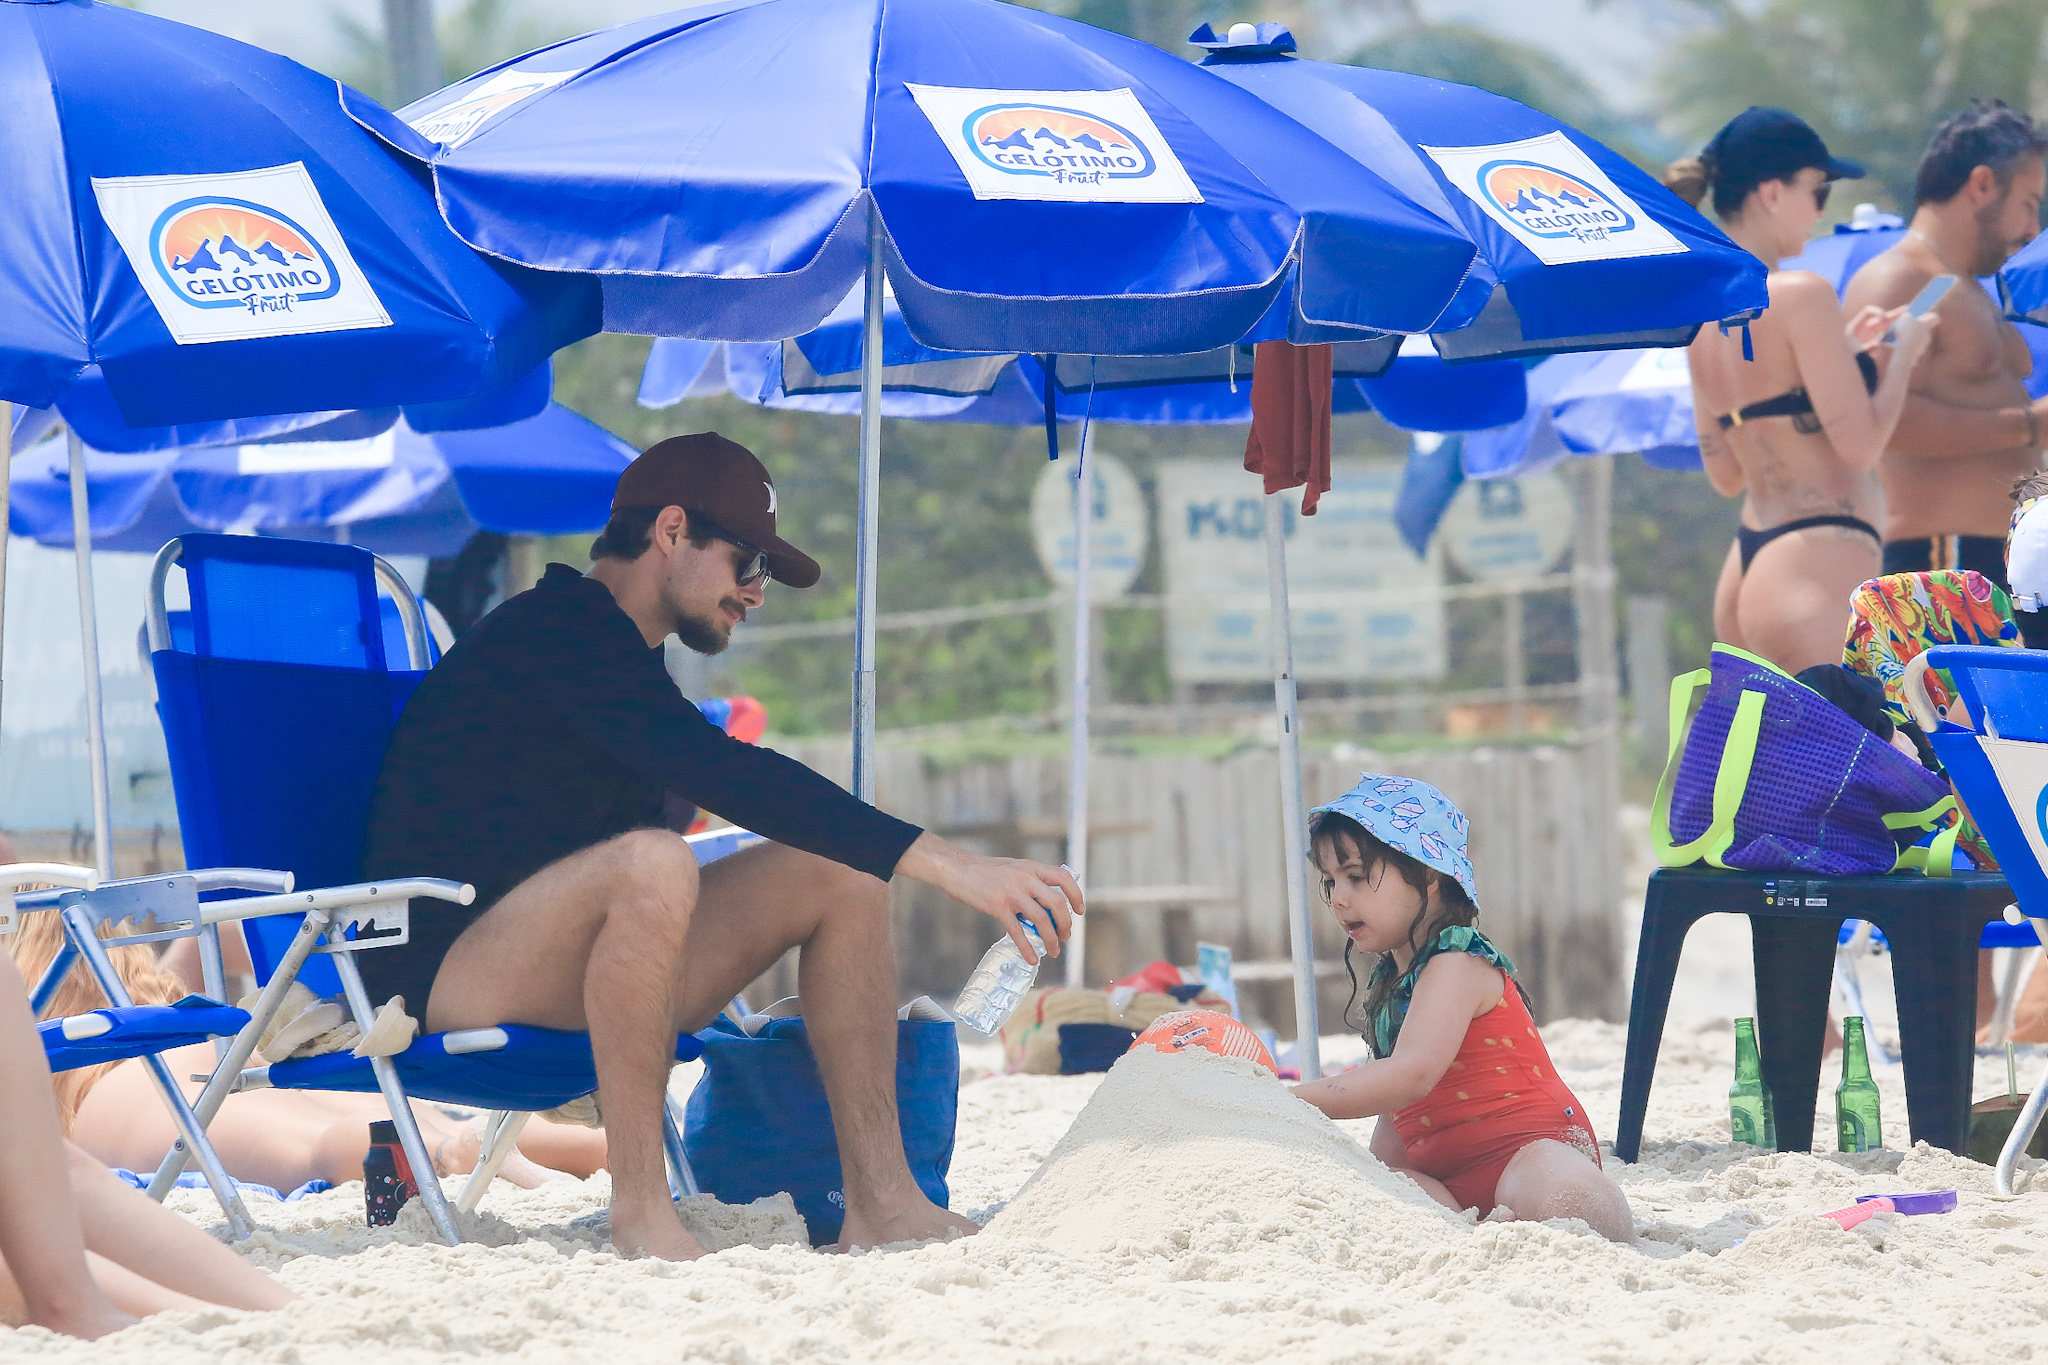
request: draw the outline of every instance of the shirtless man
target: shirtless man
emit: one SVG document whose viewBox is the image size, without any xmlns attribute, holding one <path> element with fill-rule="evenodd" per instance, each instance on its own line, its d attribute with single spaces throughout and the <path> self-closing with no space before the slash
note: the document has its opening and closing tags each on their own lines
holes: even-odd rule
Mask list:
<svg viewBox="0 0 2048 1365">
<path fill-rule="evenodd" d="M 2037 234 L 2044 189 L 2044 139 L 2027 117 L 1998 101 L 1978 100 L 1938 126 L 1916 173 L 1916 211 L 1903 239 L 1859 269 L 1844 296 L 1846 312 L 1868 305 L 1890 309 L 1906 304 L 1936 275 L 1956 275 L 1958 283 L 1935 308 L 1942 322 L 1911 382 L 1909 396 L 1878 468 L 1885 493 L 1883 570 L 1888 574 L 1953 568 L 1970 569 L 2005 587 L 2004 549 L 2014 482 L 2038 469 L 2043 436 L 2048 434 L 2048 400 L 2030 401 L 2023 384 L 2032 367 L 2028 347 L 1972 277 L 1991 275 Z"/>
</svg>

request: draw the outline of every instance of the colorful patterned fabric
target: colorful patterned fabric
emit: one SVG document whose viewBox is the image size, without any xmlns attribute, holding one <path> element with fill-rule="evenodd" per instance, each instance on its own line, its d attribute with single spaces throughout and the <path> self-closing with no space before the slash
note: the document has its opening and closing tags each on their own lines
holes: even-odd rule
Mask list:
<svg viewBox="0 0 2048 1365">
<path fill-rule="evenodd" d="M 1358 784 L 1342 796 L 1309 812 L 1310 818 L 1329 810 L 1349 817 L 1386 845 L 1458 881 L 1476 908 L 1478 904 L 1474 874 L 1468 851 L 1468 818 L 1436 788 L 1421 780 L 1376 773 L 1362 773 Z"/>
<path fill-rule="evenodd" d="M 1878 681 L 1885 689 L 1888 710 L 1896 725 L 1912 724 L 1904 699 L 1903 677 L 1907 663 L 1933 645 L 2019 646 L 2019 634 L 2006 593 L 1979 574 L 1968 570 L 1941 570 L 1889 575 L 1868 580 L 1851 596 L 1852 615 L 1842 663 Z M 1928 692 L 1939 713 L 1946 716 L 1956 697 L 1947 673 L 1935 669 L 1928 674 Z"/>
<path fill-rule="evenodd" d="M 1851 597 L 1852 614 L 1843 664 L 1878 681 L 1885 689 L 1887 710 L 1896 726 L 1913 725 L 1905 702 L 1903 679 L 1907 664 L 1930 647 L 1946 644 L 2020 648 L 2021 643 L 2007 594 L 1978 573 L 1967 570 L 1940 570 L 1920 573 L 1887 575 L 1867 581 Z M 1956 842 L 1980 870 L 1996 870 L 1998 862 L 1976 827 L 1964 816 Z M 1929 669 L 1925 679 L 1928 696 L 1943 719 L 1960 703 L 1952 680 L 1945 670 Z"/>
<path fill-rule="evenodd" d="M 1511 960 L 1476 929 L 1469 926 L 1453 926 L 1444 929 L 1419 949 L 1372 1020 L 1374 1055 L 1381 1058 L 1390 1057 L 1410 1005 L 1416 983 L 1423 969 L 1432 958 L 1444 953 L 1467 953 L 1478 957 L 1500 970 L 1513 982 L 1515 967 Z M 1372 975 L 1371 986 L 1376 986 L 1382 977 L 1393 975 L 1398 969 L 1394 957 L 1387 955 L 1380 958 Z"/>
</svg>

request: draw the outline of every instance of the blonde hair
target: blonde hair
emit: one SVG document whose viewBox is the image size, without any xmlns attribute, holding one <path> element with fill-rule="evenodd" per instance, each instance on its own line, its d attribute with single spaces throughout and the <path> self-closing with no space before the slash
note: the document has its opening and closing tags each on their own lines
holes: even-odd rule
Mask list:
<svg viewBox="0 0 2048 1365">
<path fill-rule="evenodd" d="M 1664 185 L 1695 210 L 1701 205 L 1713 184 L 1713 171 L 1708 159 L 1703 156 L 1677 160 L 1667 167 L 1661 178 Z"/>
<path fill-rule="evenodd" d="M 139 1005 L 171 1004 L 190 993 L 178 976 L 159 967 L 155 952 L 147 944 L 108 948 L 111 963 L 134 1002 Z M 56 956 L 64 941 L 62 923 L 55 913 L 24 914 L 19 931 L 8 940 L 8 950 L 31 991 Z M 39 1018 L 44 1020 L 86 1013 L 110 1004 L 82 960 L 76 962 Z M 68 1136 L 81 1104 L 94 1085 L 121 1062 L 108 1062 L 53 1075 L 60 1122 Z"/>
</svg>

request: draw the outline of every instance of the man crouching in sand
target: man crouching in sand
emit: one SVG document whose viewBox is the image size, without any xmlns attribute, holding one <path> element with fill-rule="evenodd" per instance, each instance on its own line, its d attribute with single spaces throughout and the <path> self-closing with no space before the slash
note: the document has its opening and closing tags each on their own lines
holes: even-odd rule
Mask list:
<svg viewBox="0 0 2048 1365">
<path fill-rule="evenodd" d="M 624 471 L 588 575 L 554 563 L 536 587 L 504 603 L 465 635 L 424 679 L 401 718 L 382 769 L 370 819 L 365 874 L 458 877 L 478 888 L 474 906 L 415 903 L 410 942 L 360 959 L 373 998 L 403 995 L 433 1032 L 513 1023 L 590 1033 L 613 1180 L 612 1239 L 621 1252 L 691 1260 L 705 1250 L 680 1224 L 665 1180 L 661 1117 L 677 1034 L 700 1029 L 791 946 L 801 947 L 799 987 L 846 1177 L 844 1248 L 975 1232 L 973 1224 L 931 1204 L 913 1181 L 902 1146 L 894 1087 L 896 968 L 890 936 L 888 879 L 904 874 L 992 917 L 1031 956 L 1020 922 L 1028 920 L 1056 954 L 1083 899 L 1070 873 L 1034 862 L 974 855 L 869 806 L 790 758 L 727 737 L 678 692 L 661 663 L 668 634 L 702 654 L 718 653 L 772 578 L 797 589 L 817 582 L 819 566 L 775 534 L 775 489 L 760 461 L 738 444 L 709 433 L 660 441 Z M 686 842 L 660 825 L 666 792 L 773 840 L 700 868 Z"/>
</svg>

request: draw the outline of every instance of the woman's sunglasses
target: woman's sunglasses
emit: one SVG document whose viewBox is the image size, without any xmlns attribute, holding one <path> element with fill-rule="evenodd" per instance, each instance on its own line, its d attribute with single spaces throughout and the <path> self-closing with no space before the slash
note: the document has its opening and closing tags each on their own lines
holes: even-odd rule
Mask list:
<svg viewBox="0 0 2048 1365">
<path fill-rule="evenodd" d="M 1817 211 L 1824 212 L 1829 201 L 1833 182 L 1823 182 L 1812 189 Z"/>
</svg>

